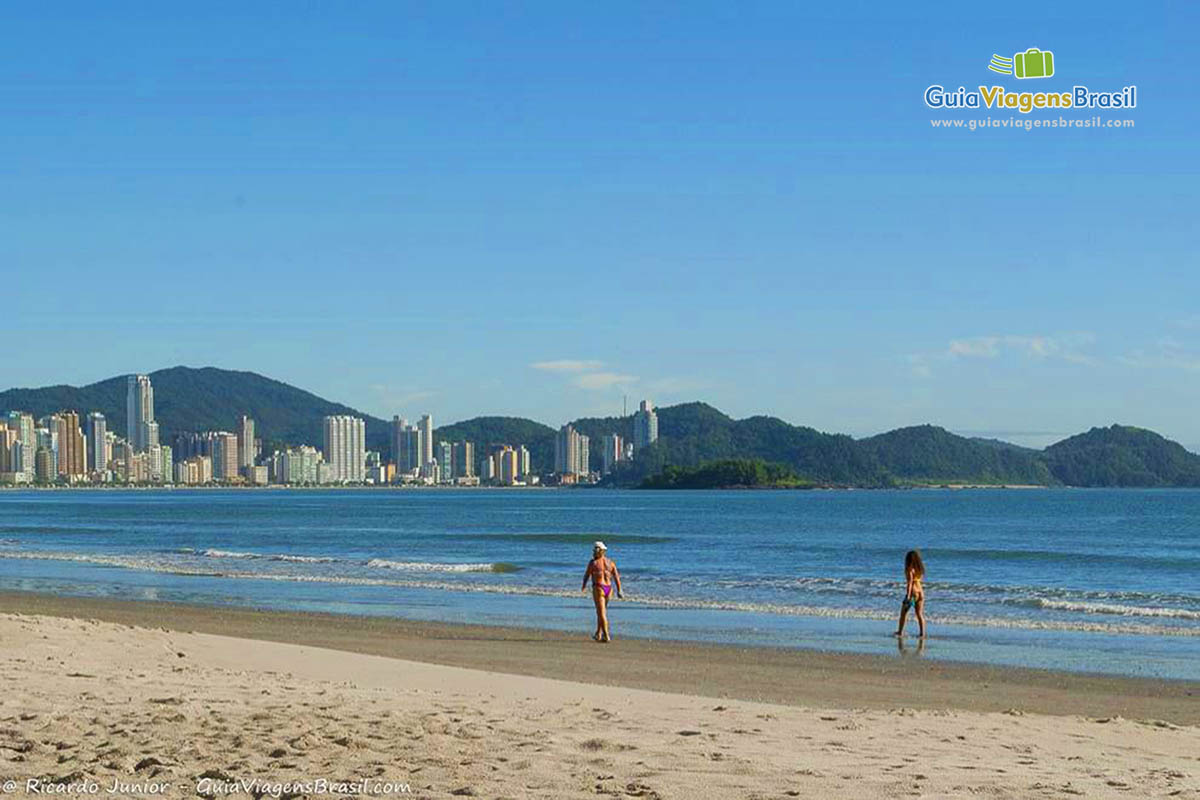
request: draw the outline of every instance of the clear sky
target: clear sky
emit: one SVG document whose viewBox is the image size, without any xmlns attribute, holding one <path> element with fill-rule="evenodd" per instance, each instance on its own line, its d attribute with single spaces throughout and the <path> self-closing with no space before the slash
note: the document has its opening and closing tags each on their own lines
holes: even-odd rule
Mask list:
<svg viewBox="0 0 1200 800">
<path fill-rule="evenodd" d="M 1200 448 L 1200 267 L 1198 252 L 1196 4 L 994 3 L 979 11 L 952 4 L 666 3 L 107 3 L 9 5 L 0 34 L 0 251 L 4 387 L 76 383 L 180 364 L 254 370 L 381 416 L 433 413 L 439 423 L 484 414 L 516 414 L 555 424 L 648 397 L 662 405 L 701 398 L 737 417 L 762 413 L 854 436 L 922 422 L 1039 445 L 1097 424 L 1138 423 Z M 1138 87 L 1138 108 L 1103 116 L 1135 119 L 1134 130 L 933 130 L 931 118 L 1019 118 L 1017 112 L 932 112 L 921 98 L 929 84 L 1036 91 Z M 1034 47 L 1055 52 L 1055 78 L 1021 81 L 987 72 L 988 59 Z"/>
</svg>

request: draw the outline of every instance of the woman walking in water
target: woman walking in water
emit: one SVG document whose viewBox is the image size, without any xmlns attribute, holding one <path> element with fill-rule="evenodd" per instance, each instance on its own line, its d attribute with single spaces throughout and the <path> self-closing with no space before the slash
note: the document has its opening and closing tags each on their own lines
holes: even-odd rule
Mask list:
<svg viewBox="0 0 1200 800">
<path fill-rule="evenodd" d="M 924 600 L 923 581 L 925 574 L 925 569 L 919 550 L 909 550 L 905 557 L 905 566 L 906 588 L 905 597 L 901 607 L 898 628 L 894 635 L 902 638 L 909 608 L 913 607 L 919 626 L 919 634 L 922 639 L 926 636 L 926 626 L 924 614 Z"/>
<path fill-rule="evenodd" d="M 586 592 L 589 579 L 592 584 L 592 593 L 596 611 L 597 625 L 593 638 L 597 642 L 608 643 L 611 639 L 607 608 L 614 586 L 618 598 L 622 598 L 620 575 L 614 562 L 607 558 L 605 544 L 601 541 L 596 541 L 593 546 L 592 558 L 586 569 L 581 590 Z"/>
</svg>

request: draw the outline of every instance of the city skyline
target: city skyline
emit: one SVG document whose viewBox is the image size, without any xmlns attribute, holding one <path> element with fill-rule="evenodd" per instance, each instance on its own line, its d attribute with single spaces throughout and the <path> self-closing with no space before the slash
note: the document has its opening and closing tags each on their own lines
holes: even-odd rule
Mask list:
<svg viewBox="0 0 1200 800">
<path fill-rule="evenodd" d="M 476 462 L 476 441 L 436 437 L 432 413 L 424 413 L 415 426 L 396 414 L 390 424 L 389 453 L 368 449 L 365 418 L 349 414 L 324 415 L 320 451 L 306 442 L 276 442 L 278 448 L 266 455 L 254 417 L 239 413 L 235 432 L 220 430 L 173 431 L 170 444 L 160 442 L 159 425 L 155 418 L 155 391 L 150 374 L 124 375 L 127 436 L 108 430 L 105 414 L 90 410 L 82 420 L 77 410 L 65 409 L 36 417 L 23 408 L 7 411 L 0 423 L 0 485 L 209 485 L 378 485 L 405 484 L 470 486 L 487 485 L 522 486 L 540 483 L 544 475 L 559 483 L 593 483 L 657 439 L 657 423 L 651 402 L 643 400 L 631 420 L 638 444 L 625 450 L 613 436 L 617 445 L 604 454 L 602 470 L 592 470 L 587 439 L 565 424 L 559 434 L 569 440 L 570 456 L 556 452 L 553 472 L 534 470 L 530 452 L 524 443 L 482 441 L 483 460 Z"/>
<path fill-rule="evenodd" d="M 1029 47 L 1029 14 L 951 7 L 890 8 L 883 14 L 766 3 L 749 12 L 709 6 L 688 13 L 627 4 L 586 10 L 372 8 L 238 11 L 244 30 L 271 32 L 230 41 L 218 15 L 183 22 L 166 7 L 139 14 L 135 25 L 109 8 L 76 6 L 66 27 L 51 8 L 26 7 L 6 17 L 11 46 L 0 72 L 0 114 L 10 146 L 0 156 L 12 235 L 5 237 L 7 331 L 22 345 L 6 351 L 5 385 L 83 384 L 128 370 L 184 363 L 261 371 L 382 418 L 427 404 L 448 420 L 495 412 L 560 424 L 580 415 L 615 414 L 625 393 L 669 404 L 700 398 L 738 418 L 760 413 L 858 437 L 923 421 L 1039 447 L 1055 436 L 1117 421 L 1142 425 L 1200 446 L 1200 328 L 1194 303 L 1200 280 L 1190 233 L 1198 192 L 1189 172 L 1199 108 L 1161 99 L 1186 96 L 1192 70 L 1181 60 L 1200 8 L 1149 3 L 1129 25 L 1124 9 L 1072 3 L 1037 8 L 1037 36 L 1065 82 L 1140 87 L 1135 129 L 1109 132 L 931 131 L 922 93 L 928 84 L 991 81 L 987 57 Z M 58 325 L 44 325 L 45 275 L 79 289 L 56 297 Z M 105 346 L 72 354 L 102 326 Z M 448 310 L 427 303 L 437 289 L 450 289 Z M 867 57 L 843 51 L 847 30 Z M 836 77 L 813 67 L 839 63 Z"/>
</svg>

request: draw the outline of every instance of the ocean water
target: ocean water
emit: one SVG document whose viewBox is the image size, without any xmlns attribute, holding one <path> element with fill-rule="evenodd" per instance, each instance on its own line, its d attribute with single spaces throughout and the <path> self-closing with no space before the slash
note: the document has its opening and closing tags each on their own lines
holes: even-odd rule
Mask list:
<svg viewBox="0 0 1200 800">
<path fill-rule="evenodd" d="M 578 590 L 593 540 L 604 539 L 623 576 L 627 599 L 611 605 L 615 635 L 845 651 L 1183 679 L 1200 679 L 1200 492 L 1185 490 L 989 490 L 753 492 L 649 492 L 589 490 L 83 491 L 0 491 L 0 589 L 577 630 L 586 637 L 593 628 L 591 599 Z M 924 555 L 930 637 L 923 647 L 891 637 L 903 591 L 903 556 L 913 546 Z"/>
</svg>

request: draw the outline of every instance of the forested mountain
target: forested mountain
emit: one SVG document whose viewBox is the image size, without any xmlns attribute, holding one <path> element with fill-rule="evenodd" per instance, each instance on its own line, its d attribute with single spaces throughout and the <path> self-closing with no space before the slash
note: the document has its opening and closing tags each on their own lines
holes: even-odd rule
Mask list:
<svg viewBox="0 0 1200 800">
<path fill-rule="evenodd" d="M 1095 428 L 1052 445 L 1046 449 L 1045 456 L 1056 479 L 1067 485 L 1080 486 L 1200 486 L 1200 457 L 1188 451 L 1180 445 L 1146 429 L 1115 424 L 1107 428 Z"/>
</svg>

